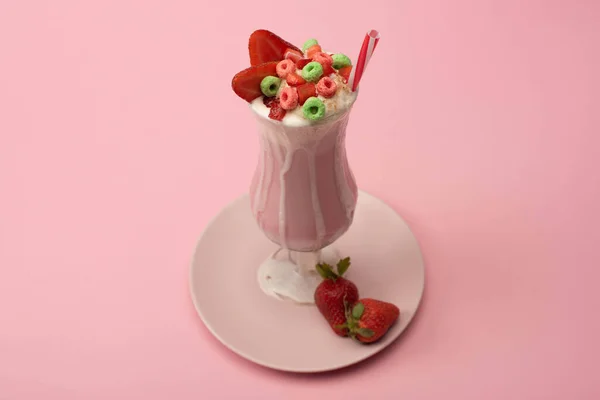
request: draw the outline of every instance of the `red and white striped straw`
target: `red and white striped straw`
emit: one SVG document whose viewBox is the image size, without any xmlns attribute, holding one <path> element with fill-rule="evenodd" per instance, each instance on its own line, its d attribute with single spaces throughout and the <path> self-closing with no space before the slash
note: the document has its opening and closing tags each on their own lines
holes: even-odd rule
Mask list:
<svg viewBox="0 0 600 400">
<path fill-rule="evenodd" d="M 370 30 L 365 36 L 356 64 L 352 69 L 348 82 L 348 84 L 351 88 L 354 92 L 359 84 L 364 71 L 375 49 L 380 38 L 379 32 L 375 30 Z"/>
</svg>

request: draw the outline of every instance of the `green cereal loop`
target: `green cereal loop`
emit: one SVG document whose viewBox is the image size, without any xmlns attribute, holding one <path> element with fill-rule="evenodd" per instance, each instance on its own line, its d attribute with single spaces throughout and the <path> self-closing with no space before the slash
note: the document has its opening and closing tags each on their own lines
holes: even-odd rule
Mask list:
<svg viewBox="0 0 600 400">
<path fill-rule="evenodd" d="M 310 39 L 308 39 L 303 45 L 302 49 L 305 53 L 307 50 L 307 49 L 313 46 L 318 44 L 318 42 L 316 39 L 312 38 Z"/>
<path fill-rule="evenodd" d="M 309 97 L 305 102 L 303 106 L 303 115 L 308 119 L 314 121 L 321 119 L 325 116 L 326 109 L 325 105 L 321 100 L 316 97 Z"/>
<path fill-rule="evenodd" d="M 276 95 L 280 86 L 281 82 L 279 78 L 272 76 L 266 76 L 261 82 L 260 87 L 263 94 L 268 97 L 272 97 Z"/>
<path fill-rule="evenodd" d="M 306 81 L 310 82 L 314 82 L 318 81 L 323 74 L 323 67 L 319 62 L 313 61 L 306 64 L 302 70 L 302 76 Z"/>
<path fill-rule="evenodd" d="M 339 53 L 337 54 L 332 55 L 333 61 L 333 65 L 332 63 L 333 68 L 338 69 L 348 66 L 352 65 L 350 58 L 343 54 Z"/>
</svg>

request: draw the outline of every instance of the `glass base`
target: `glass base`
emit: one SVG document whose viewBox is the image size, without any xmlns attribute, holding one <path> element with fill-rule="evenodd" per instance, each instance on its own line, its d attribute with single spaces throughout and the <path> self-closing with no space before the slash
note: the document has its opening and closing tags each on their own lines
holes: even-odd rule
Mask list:
<svg viewBox="0 0 600 400">
<path fill-rule="evenodd" d="M 288 300 L 302 304 L 314 304 L 314 292 L 322 280 L 321 276 L 316 271 L 315 264 L 325 262 L 334 266 L 339 260 L 339 254 L 331 245 L 317 252 L 300 252 L 284 249 L 279 249 L 260 265 L 258 272 L 258 281 L 261 288 L 266 294 L 281 300 Z"/>
</svg>

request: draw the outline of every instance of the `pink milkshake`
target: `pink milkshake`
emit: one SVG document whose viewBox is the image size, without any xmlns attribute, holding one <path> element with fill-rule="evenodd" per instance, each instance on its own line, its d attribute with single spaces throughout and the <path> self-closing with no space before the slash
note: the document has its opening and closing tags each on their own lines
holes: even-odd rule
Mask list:
<svg viewBox="0 0 600 400">
<path fill-rule="evenodd" d="M 357 198 L 357 187 L 346 156 L 345 138 L 350 109 L 317 123 L 301 124 L 302 120 L 291 118 L 280 122 L 269 119 L 267 107 L 259 100 L 251 104 L 258 120 L 260 149 L 259 161 L 250 188 L 252 211 L 260 227 L 267 237 L 285 249 L 304 252 L 317 251 L 331 244 L 345 232 L 351 225 Z"/>
<path fill-rule="evenodd" d="M 314 303 L 314 290 L 321 280 L 314 267 L 319 262 L 336 263 L 339 257 L 331 245 L 348 230 L 352 223 L 357 199 L 357 186 L 348 162 L 345 146 L 346 128 L 357 93 L 347 84 L 352 68 L 350 59 L 346 55 L 324 52 L 315 39 L 308 40 L 301 50 L 268 31 L 260 30 L 251 34 L 249 48 L 252 66 L 236 75 L 231 83 L 236 94 L 247 101 L 257 120 L 260 148 L 259 159 L 250 187 L 251 210 L 258 225 L 267 238 L 281 247 L 259 267 L 258 280 L 263 292 L 278 298 L 284 298 L 303 303 Z"/>
</svg>

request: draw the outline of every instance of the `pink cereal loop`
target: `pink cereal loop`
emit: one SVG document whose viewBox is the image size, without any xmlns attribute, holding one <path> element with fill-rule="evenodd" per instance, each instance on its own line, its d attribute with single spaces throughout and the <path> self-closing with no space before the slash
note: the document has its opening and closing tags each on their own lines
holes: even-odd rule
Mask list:
<svg viewBox="0 0 600 400">
<path fill-rule="evenodd" d="M 280 94 L 280 106 L 285 110 L 290 110 L 295 109 L 298 104 L 299 96 L 297 91 L 295 87 L 288 86 L 283 89 Z"/>
<path fill-rule="evenodd" d="M 318 52 L 313 56 L 313 60 L 320 63 L 320 64 L 324 66 L 327 65 L 331 66 L 333 62 L 333 60 L 332 56 L 326 53 L 322 52 Z"/>
<path fill-rule="evenodd" d="M 295 71 L 296 67 L 293 61 L 288 59 L 286 59 L 281 61 L 277 64 L 276 69 L 277 75 L 281 78 L 286 78 L 288 74 Z"/>
<path fill-rule="evenodd" d="M 316 86 L 316 90 L 318 94 L 326 98 L 329 98 L 335 95 L 337 88 L 337 84 L 331 78 L 327 77 L 322 77 L 319 81 Z"/>
</svg>

